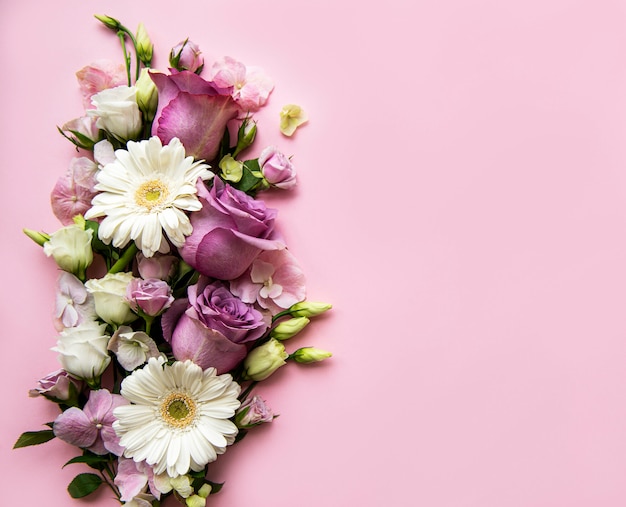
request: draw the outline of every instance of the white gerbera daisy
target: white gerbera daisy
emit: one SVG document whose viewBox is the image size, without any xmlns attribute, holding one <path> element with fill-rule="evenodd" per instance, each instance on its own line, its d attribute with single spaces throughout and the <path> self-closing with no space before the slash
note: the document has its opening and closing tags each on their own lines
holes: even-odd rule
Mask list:
<svg viewBox="0 0 626 507">
<path fill-rule="evenodd" d="M 138 462 L 145 461 L 152 466 L 156 475 L 166 472 L 171 478 L 188 473 L 190 469 L 196 471 L 202 470 L 206 464 L 213 461 L 226 450 L 226 446 L 232 444 L 238 432 L 236 425 L 230 419 L 240 405 L 239 399 L 240 387 L 229 374 L 217 375 L 214 367 L 205 370 L 189 360 L 166 365 L 164 358 L 150 358 L 145 368 L 136 371 L 122 382 L 121 395 L 133 404 L 114 409 L 115 420 L 113 427 L 120 438 L 120 443 L 125 449 L 123 455 Z"/>
<path fill-rule="evenodd" d="M 196 195 L 196 183 L 199 177 L 205 180 L 213 177 L 208 165 L 185 156 L 185 150 L 178 138 L 173 138 L 168 145 L 163 146 L 160 139 L 155 137 L 138 142 L 128 141 L 127 150 L 116 150 L 114 161 L 105 165 L 97 174 L 98 185 L 94 188 L 100 192 L 92 199 L 92 208 L 85 213 L 85 218 L 105 217 L 99 227 L 99 237 L 104 242 L 119 248 L 125 246 L 133 239 L 145 257 L 151 257 L 157 251 L 164 253 L 170 250 L 165 235 L 177 247 L 183 246 L 185 237 L 192 233 L 192 227 L 185 211 L 198 211 L 202 207 Z"/>
</svg>

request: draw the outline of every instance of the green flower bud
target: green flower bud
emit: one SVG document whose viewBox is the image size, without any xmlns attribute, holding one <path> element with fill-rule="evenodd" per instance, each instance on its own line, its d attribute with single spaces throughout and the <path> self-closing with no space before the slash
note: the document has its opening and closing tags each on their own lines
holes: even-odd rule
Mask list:
<svg viewBox="0 0 626 507">
<path fill-rule="evenodd" d="M 210 494 L 212 490 L 212 486 L 210 484 L 206 483 L 197 491 L 198 496 L 202 497 L 203 498 L 207 498 Z"/>
<path fill-rule="evenodd" d="M 305 347 L 297 350 L 289 357 L 299 363 L 306 364 L 322 361 L 332 356 L 330 352 L 319 349 L 312 347 Z"/>
<path fill-rule="evenodd" d="M 137 56 L 142 63 L 147 66 L 150 66 L 152 60 L 153 54 L 153 46 L 143 23 L 139 23 L 137 30 L 136 37 L 135 35 Z"/>
<path fill-rule="evenodd" d="M 50 236 L 47 234 L 28 229 L 23 229 L 23 231 L 28 237 L 34 241 L 39 245 L 42 246 L 50 240 Z"/>
<path fill-rule="evenodd" d="M 296 317 L 280 323 L 271 331 L 271 337 L 281 341 L 286 340 L 294 336 L 307 326 L 311 320 L 306 317 Z"/>
<path fill-rule="evenodd" d="M 231 181 L 237 183 L 242 179 L 243 175 L 243 163 L 234 159 L 231 155 L 225 155 L 219 163 L 219 168 L 221 169 L 224 180 Z"/>
<path fill-rule="evenodd" d="M 206 505 L 206 499 L 198 495 L 194 494 L 186 499 L 186 506 L 189 507 L 205 507 Z"/>
<path fill-rule="evenodd" d="M 122 27 L 121 22 L 109 16 L 97 14 L 93 16 L 104 24 L 104 25 L 113 30 L 118 30 Z"/>
<path fill-rule="evenodd" d="M 285 364 L 288 355 L 283 344 L 275 339 L 270 340 L 251 351 L 245 359 L 243 364 L 244 370 L 244 378 L 248 380 L 260 381 L 266 379 L 278 369 Z"/>
<path fill-rule="evenodd" d="M 319 315 L 327 311 L 332 308 L 332 304 L 321 302 L 310 302 L 304 301 L 292 305 L 289 309 L 290 314 L 294 317 L 311 317 Z"/>
<path fill-rule="evenodd" d="M 140 76 L 135 85 L 136 91 L 136 100 L 139 108 L 148 122 L 153 120 L 155 115 L 158 104 L 158 92 L 156 86 L 150 76 L 147 68 L 143 68 L 141 72 Z"/>
<path fill-rule="evenodd" d="M 93 232 L 90 228 L 86 230 L 78 225 L 73 224 L 62 228 L 51 235 L 49 241 L 45 242 L 44 246 L 44 252 L 48 257 L 52 256 L 59 267 L 63 270 L 74 274 L 80 278 L 84 277 L 86 268 L 93 262 L 93 252 L 91 247 L 91 243 L 93 236 Z"/>
</svg>

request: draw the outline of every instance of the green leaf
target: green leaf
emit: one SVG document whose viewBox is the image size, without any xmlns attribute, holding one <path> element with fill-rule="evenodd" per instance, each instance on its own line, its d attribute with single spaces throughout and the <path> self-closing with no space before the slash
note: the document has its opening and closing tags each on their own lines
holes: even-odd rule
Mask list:
<svg viewBox="0 0 626 507">
<path fill-rule="evenodd" d="M 251 195 L 254 195 L 255 191 L 262 179 L 254 175 L 254 172 L 259 172 L 260 170 L 258 159 L 254 159 L 245 161 L 244 160 L 243 174 L 241 180 L 235 185 L 238 189 Z"/>
<path fill-rule="evenodd" d="M 64 467 L 70 464 L 78 463 L 82 463 L 86 464 L 92 468 L 99 470 L 103 470 L 109 461 L 108 457 L 91 454 L 86 454 L 84 455 L 75 457 L 71 459 L 62 466 Z"/>
<path fill-rule="evenodd" d="M 76 476 L 68 486 L 67 490 L 72 498 L 82 498 L 96 491 L 103 481 L 102 478 L 97 475 L 90 473 L 83 473 Z"/>
<path fill-rule="evenodd" d="M 14 445 L 13 449 L 25 447 L 34 445 L 38 445 L 46 442 L 55 438 L 54 432 L 51 430 L 42 430 L 40 431 L 36 431 L 24 432 L 18 439 Z"/>
<path fill-rule="evenodd" d="M 215 494 L 219 492 L 222 488 L 224 484 L 225 483 L 218 483 L 207 480 L 206 482 L 212 486 L 211 494 Z"/>
</svg>

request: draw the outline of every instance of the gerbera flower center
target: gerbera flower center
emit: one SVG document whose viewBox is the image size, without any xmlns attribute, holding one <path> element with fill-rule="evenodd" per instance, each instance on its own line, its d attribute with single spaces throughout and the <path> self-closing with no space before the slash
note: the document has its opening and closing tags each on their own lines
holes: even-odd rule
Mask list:
<svg viewBox="0 0 626 507">
<path fill-rule="evenodd" d="M 135 202 L 139 205 L 144 207 L 150 210 L 164 201 L 168 197 L 169 193 L 167 185 L 160 180 L 156 179 L 147 181 L 140 185 L 135 194 Z"/>
<path fill-rule="evenodd" d="M 179 392 L 175 392 L 168 395 L 162 402 L 160 408 L 160 414 L 164 421 L 171 426 L 179 428 L 184 428 L 190 425 L 196 417 L 196 404 L 191 397 L 184 393 Z"/>
</svg>

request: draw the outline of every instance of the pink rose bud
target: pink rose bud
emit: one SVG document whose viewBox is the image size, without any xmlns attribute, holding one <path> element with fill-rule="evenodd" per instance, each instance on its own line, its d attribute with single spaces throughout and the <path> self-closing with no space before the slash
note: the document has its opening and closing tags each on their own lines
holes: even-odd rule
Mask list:
<svg viewBox="0 0 626 507">
<path fill-rule="evenodd" d="M 29 391 L 29 397 L 36 397 L 41 395 L 49 399 L 62 401 L 66 401 L 76 396 L 77 394 L 77 387 L 74 380 L 71 378 L 65 370 L 60 369 L 39 380 L 36 388 Z"/>
<path fill-rule="evenodd" d="M 272 422 L 275 416 L 264 400 L 259 396 L 255 395 L 244 402 L 238 410 L 235 417 L 238 428 L 248 428 L 265 423 Z"/>
<path fill-rule="evenodd" d="M 187 70 L 195 73 L 200 74 L 204 65 L 204 60 L 198 46 L 193 42 L 187 39 L 178 44 L 171 50 L 169 60 L 172 67 L 180 71 Z"/>
<path fill-rule="evenodd" d="M 148 316 L 153 317 L 160 315 L 165 310 L 170 307 L 174 300 L 171 294 L 171 289 L 167 283 L 160 279 L 152 278 L 145 280 L 135 278 L 128 284 L 126 297 L 132 310 L 138 313 L 142 313 Z"/>
<path fill-rule="evenodd" d="M 290 160 L 274 146 L 269 146 L 262 151 L 259 159 L 259 163 L 262 173 L 265 178 L 272 186 L 284 189 L 290 189 L 296 185 L 296 172 Z"/>
<path fill-rule="evenodd" d="M 138 270 L 140 275 L 144 280 L 149 279 L 158 279 L 166 281 L 175 275 L 177 258 L 171 255 L 159 255 L 157 254 L 147 259 L 142 253 L 138 253 L 137 258 Z"/>
</svg>

